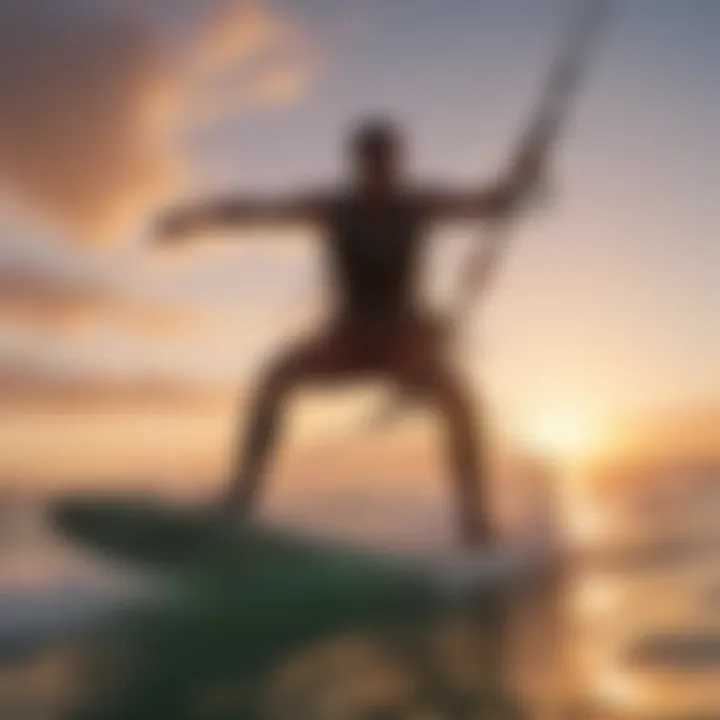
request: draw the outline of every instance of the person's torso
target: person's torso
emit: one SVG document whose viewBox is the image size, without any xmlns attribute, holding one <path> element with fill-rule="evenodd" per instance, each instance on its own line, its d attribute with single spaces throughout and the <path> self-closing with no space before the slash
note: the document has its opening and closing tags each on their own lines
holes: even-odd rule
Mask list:
<svg viewBox="0 0 720 720">
<path fill-rule="evenodd" d="M 379 317 L 412 312 L 417 302 L 417 276 L 424 231 L 421 203 L 408 192 L 382 202 L 371 203 L 350 195 L 338 199 L 333 203 L 328 220 L 327 236 L 330 270 L 341 312 L 355 316 Z"/>
</svg>

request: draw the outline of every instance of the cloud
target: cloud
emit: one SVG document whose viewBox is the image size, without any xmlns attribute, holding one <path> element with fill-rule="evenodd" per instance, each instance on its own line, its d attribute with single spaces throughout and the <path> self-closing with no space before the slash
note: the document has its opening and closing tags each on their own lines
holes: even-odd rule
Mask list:
<svg viewBox="0 0 720 720">
<path fill-rule="evenodd" d="M 319 62 L 317 50 L 309 41 L 306 33 L 287 19 L 271 12 L 267 7 L 254 3 L 221 0 L 215 3 L 209 19 L 199 25 L 205 28 L 196 42 L 195 63 L 199 77 L 196 118 L 207 121 L 232 115 L 249 107 L 274 107 L 295 101 L 307 91 L 318 68 Z"/>
<path fill-rule="evenodd" d="M 113 287 L 84 279 L 66 277 L 20 266 L 0 268 L 0 325 L 6 328 L 33 329 L 47 333 L 72 334 L 93 328 L 114 325 L 151 339 L 166 339 L 170 337 L 183 336 L 199 331 L 204 325 L 201 314 L 188 308 L 156 302 L 131 295 Z"/>
<path fill-rule="evenodd" d="M 648 414 L 643 414 L 627 420 L 622 427 L 622 433 L 611 459 L 627 463 L 648 464 L 711 459 L 717 462 L 720 458 L 720 405 L 707 398 L 703 404 Z"/>
<path fill-rule="evenodd" d="M 70 411 L 120 411 L 125 410 L 140 411 L 152 409 L 167 410 L 188 410 L 198 407 L 212 408 L 230 406 L 236 401 L 237 393 L 219 384 L 198 383 L 161 375 L 114 376 L 106 374 L 74 374 L 46 371 L 40 368 L 5 361 L 0 363 L 0 402 L 4 412 L 17 410 L 24 411 L 32 409 Z"/>
<path fill-rule="evenodd" d="M 94 240 L 120 235 L 133 229 L 142 216 L 183 182 L 183 165 L 177 147 L 178 132 L 200 114 L 203 121 L 251 104 L 273 105 L 291 100 L 304 90 L 311 75 L 308 46 L 299 29 L 261 3 L 239 0 L 208 0 L 204 2 L 149 0 L 5 0 L 0 6 L 0 185 L 17 204 L 64 228 L 71 236 Z"/>
</svg>

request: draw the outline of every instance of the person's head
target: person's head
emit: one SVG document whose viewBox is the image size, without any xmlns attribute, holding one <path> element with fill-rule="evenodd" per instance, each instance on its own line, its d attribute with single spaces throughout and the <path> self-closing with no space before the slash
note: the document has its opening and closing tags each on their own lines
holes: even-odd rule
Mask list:
<svg viewBox="0 0 720 720">
<path fill-rule="evenodd" d="M 402 168 L 403 141 L 400 130 L 390 121 L 383 119 L 367 121 L 358 126 L 352 134 L 349 143 L 349 156 L 356 182 L 367 188 L 382 190 L 395 186 L 400 179 Z"/>
</svg>

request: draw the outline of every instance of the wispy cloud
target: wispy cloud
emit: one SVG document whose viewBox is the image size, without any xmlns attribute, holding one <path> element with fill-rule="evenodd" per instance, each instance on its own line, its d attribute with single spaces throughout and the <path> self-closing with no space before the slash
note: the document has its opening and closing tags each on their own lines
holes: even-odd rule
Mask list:
<svg viewBox="0 0 720 720">
<path fill-rule="evenodd" d="M 0 183 L 17 204 L 64 228 L 72 236 L 96 241 L 128 232 L 146 212 L 183 182 L 183 164 L 176 143 L 183 124 L 229 112 L 251 104 L 274 105 L 294 99 L 304 90 L 311 75 L 310 44 L 299 29 L 259 1 L 229 0 L 190 2 L 96 0 L 8 0 L 0 5 L 0 100 L 4 109 L 0 117 Z"/>
<path fill-rule="evenodd" d="M 4 411 L 39 409 L 68 412 L 89 411 L 127 411 L 140 412 L 151 409 L 188 411 L 200 407 L 208 408 L 229 405 L 235 400 L 237 394 L 218 384 L 196 383 L 166 375 L 141 374 L 125 375 L 63 373 L 10 362 L 0 362 L 0 398 Z"/>
<path fill-rule="evenodd" d="M 115 326 L 148 339 L 164 340 L 196 334 L 206 326 L 207 320 L 200 312 L 187 307 L 140 298 L 116 288 L 83 278 L 72 278 L 43 272 L 29 267 L 5 266 L 0 269 L 0 327 L 34 330 L 47 334 L 61 333 L 71 335 L 100 326 Z"/>
</svg>

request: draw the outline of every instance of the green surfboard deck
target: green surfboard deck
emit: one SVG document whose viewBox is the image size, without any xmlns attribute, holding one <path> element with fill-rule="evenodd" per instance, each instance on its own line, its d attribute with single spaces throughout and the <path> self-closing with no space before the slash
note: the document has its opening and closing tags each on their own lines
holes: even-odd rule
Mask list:
<svg viewBox="0 0 720 720">
<path fill-rule="evenodd" d="M 360 632 L 393 636 L 410 634 L 453 609 L 453 603 L 420 568 L 405 558 L 370 552 L 325 540 L 318 540 L 259 523 L 236 528 L 217 521 L 210 513 L 147 500 L 123 498 L 73 498 L 56 503 L 52 513 L 55 526 L 68 538 L 131 565 L 148 569 L 167 580 L 170 590 L 155 601 L 133 605 L 108 633 L 107 644 L 122 646 L 121 678 L 82 720 L 111 720 L 164 717 L 183 718 L 256 717 L 251 709 L 218 716 L 190 711 L 211 688 L 230 683 L 239 688 L 246 687 L 250 699 L 257 682 L 290 653 L 329 638 Z M 491 624 L 504 599 L 494 597 L 478 608 Z"/>
</svg>

